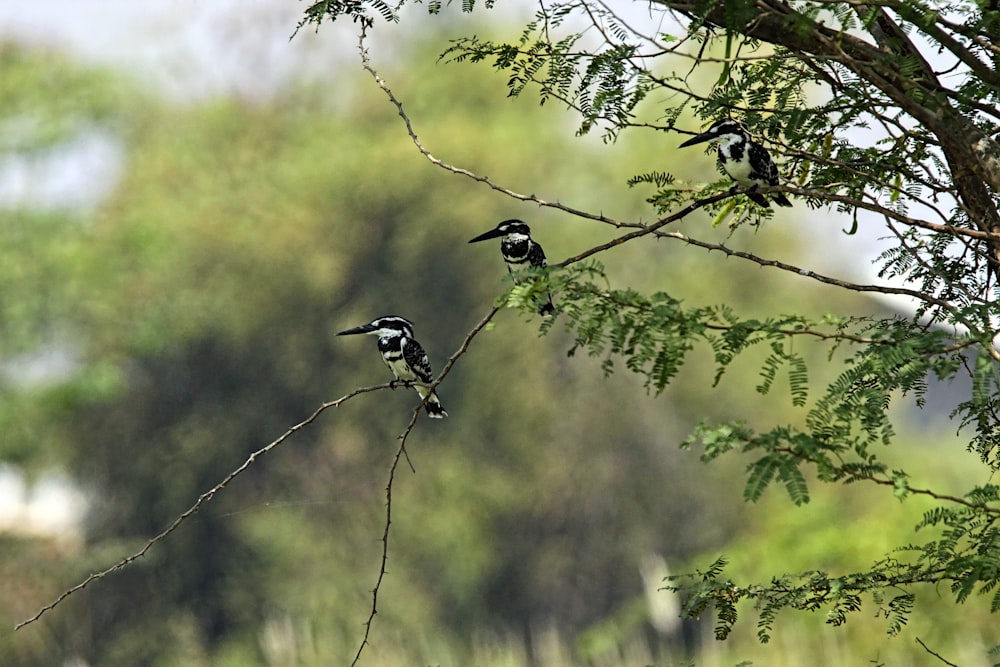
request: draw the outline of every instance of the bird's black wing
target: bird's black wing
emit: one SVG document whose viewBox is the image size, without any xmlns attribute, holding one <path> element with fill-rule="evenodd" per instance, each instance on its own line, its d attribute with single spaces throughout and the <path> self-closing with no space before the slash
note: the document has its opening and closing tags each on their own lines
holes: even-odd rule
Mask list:
<svg viewBox="0 0 1000 667">
<path fill-rule="evenodd" d="M 772 186 L 779 185 L 778 169 L 766 149 L 755 143 L 750 146 L 751 164 L 757 173 L 750 175 L 762 181 Z M 771 194 L 772 199 L 780 206 L 791 207 L 791 202 L 781 193 Z M 768 205 L 762 196 L 758 194 L 759 200 L 751 196 L 754 201 L 762 205 Z"/>
<path fill-rule="evenodd" d="M 406 338 L 403 344 L 402 350 L 404 360 L 421 382 L 430 383 L 433 379 L 431 367 L 427 354 L 419 343 L 415 340 L 411 338 Z"/>
<path fill-rule="evenodd" d="M 547 266 L 547 262 L 545 254 L 541 246 L 538 243 L 531 241 L 528 256 L 528 261 L 532 267 L 542 268 Z"/>
<path fill-rule="evenodd" d="M 765 181 L 768 185 L 778 185 L 778 169 L 767 150 L 762 146 L 752 142 L 749 147 L 749 153 L 750 163 L 756 173 L 751 174 L 751 177 L 757 179 Z"/>
</svg>

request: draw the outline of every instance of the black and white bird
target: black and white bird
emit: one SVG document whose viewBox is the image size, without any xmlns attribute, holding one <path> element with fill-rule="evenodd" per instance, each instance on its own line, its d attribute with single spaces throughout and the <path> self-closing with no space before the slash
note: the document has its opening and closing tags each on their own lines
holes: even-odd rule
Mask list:
<svg viewBox="0 0 1000 667">
<path fill-rule="evenodd" d="M 367 324 L 339 332 L 336 335 L 370 334 L 378 336 L 377 347 L 384 361 L 396 378 L 391 384 L 395 385 L 396 381 L 432 383 L 433 379 L 432 371 L 427 355 L 421 345 L 414 339 L 412 323 L 407 319 L 397 316 L 382 316 Z M 443 418 L 448 416 L 436 394 L 424 386 L 414 385 L 424 404 L 428 416 L 432 418 Z"/>
<path fill-rule="evenodd" d="M 679 147 L 684 147 L 708 141 L 717 142 L 719 165 L 737 184 L 754 188 L 761 186 L 778 186 L 778 169 L 767 150 L 761 145 L 751 140 L 749 133 L 743 124 L 733 119 L 724 119 L 714 123 L 708 130 L 682 143 Z M 766 198 L 760 193 L 751 190 L 746 193 L 751 200 L 764 207 L 771 206 Z M 778 205 L 789 207 L 793 204 L 781 193 L 773 193 L 769 195 Z"/>
<path fill-rule="evenodd" d="M 530 237 L 530 227 L 520 219 L 509 219 L 501 222 L 493 229 L 470 240 L 469 243 L 473 243 L 501 237 L 501 253 L 509 271 L 513 273 L 529 267 L 542 268 L 547 266 L 546 258 L 542 247 Z M 548 315 L 554 313 L 554 307 L 550 295 L 546 294 L 543 301 L 538 309 L 540 315 Z"/>
</svg>

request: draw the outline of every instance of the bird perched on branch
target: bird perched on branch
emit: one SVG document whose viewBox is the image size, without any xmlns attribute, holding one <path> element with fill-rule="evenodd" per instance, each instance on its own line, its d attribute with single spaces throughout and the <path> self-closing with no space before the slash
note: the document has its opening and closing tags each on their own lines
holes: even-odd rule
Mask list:
<svg viewBox="0 0 1000 667">
<path fill-rule="evenodd" d="M 501 253 L 509 271 L 513 273 L 529 266 L 543 269 L 548 264 L 542 247 L 531 238 L 529 226 L 521 220 L 511 219 L 500 222 L 497 227 L 470 240 L 469 243 L 473 243 L 502 237 L 501 246 Z M 544 302 L 539 306 L 538 311 L 540 315 L 548 315 L 554 313 L 554 307 L 550 295 L 546 293 Z"/>
<path fill-rule="evenodd" d="M 434 380 L 427 355 L 421 345 L 413 337 L 413 324 L 408 320 L 398 316 L 382 316 L 367 324 L 339 332 L 338 336 L 343 335 L 366 334 L 378 336 L 377 346 L 383 360 L 392 372 L 396 379 L 390 383 L 393 387 L 398 382 L 410 383 L 415 381 L 430 383 Z M 423 402 L 428 416 L 432 418 L 443 418 L 448 416 L 436 394 L 425 386 L 413 385 Z"/>
<path fill-rule="evenodd" d="M 778 169 L 767 150 L 761 145 L 751 140 L 749 133 L 744 125 L 737 120 L 725 119 L 716 122 L 706 131 L 682 143 L 679 147 L 685 147 L 704 142 L 717 142 L 719 165 L 737 184 L 753 188 L 745 194 L 754 202 L 765 207 L 771 206 L 764 196 L 752 190 L 759 186 L 778 186 Z M 769 196 L 780 206 L 791 207 L 791 202 L 781 193 L 773 193 Z"/>
</svg>

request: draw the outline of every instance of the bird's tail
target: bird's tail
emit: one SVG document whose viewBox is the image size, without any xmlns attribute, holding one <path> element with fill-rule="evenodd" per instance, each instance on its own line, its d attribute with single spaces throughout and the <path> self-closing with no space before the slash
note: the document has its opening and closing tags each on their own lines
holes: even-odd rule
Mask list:
<svg viewBox="0 0 1000 667">
<path fill-rule="evenodd" d="M 429 417 L 438 419 L 447 417 L 448 415 L 435 392 L 430 392 L 429 399 L 427 387 L 416 386 L 415 388 L 422 399 L 426 399 L 424 405 L 426 411 Z"/>
<path fill-rule="evenodd" d="M 546 293 L 544 296 L 544 302 L 542 298 L 536 299 L 536 304 L 540 304 L 538 310 L 539 315 L 546 316 L 554 315 L 555 309 L 550 294 Z"/>
<path fill-rule="evenodd" d="M 766 198 L 761 194 L 752 190 L 745 193 L 750 199 L 759 205 L 763 207 L 770 208 L 770 204 Z"/>
</svg>

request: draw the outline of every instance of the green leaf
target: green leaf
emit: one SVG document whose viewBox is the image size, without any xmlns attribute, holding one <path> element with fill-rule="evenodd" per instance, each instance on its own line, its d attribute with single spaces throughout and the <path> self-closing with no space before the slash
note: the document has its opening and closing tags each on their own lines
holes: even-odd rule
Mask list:
<svg viewBox="0 0 1000 667">
<path fill-rule="evenodd" d="M 744 490 L 744 499 L 755 503 L 760 498 L 767 487 L 773 479 L 779 467 L 780 462 L 776 457 L 770 456 L 765 456 L 751 464 L 750 471 Z"/>
<path fill-rule="evenodd" d="M 783 459 L 778 468 L 778 476 L 784 483 L 790 498 L 795 505 L 801 505 L 809 502 L 809 498 L 808 487 L 805 478 L 800 471 L 797 463 L 791 459 Z"/>
</svg>

